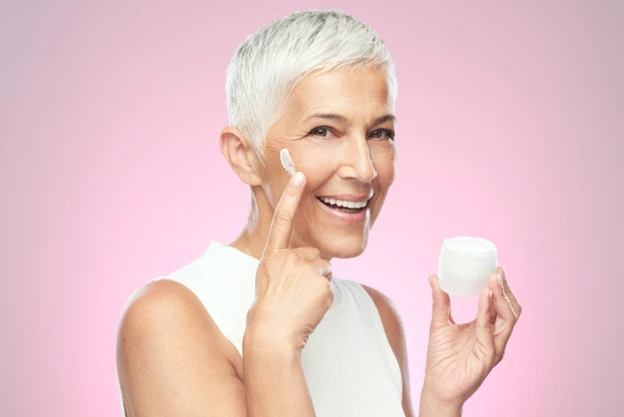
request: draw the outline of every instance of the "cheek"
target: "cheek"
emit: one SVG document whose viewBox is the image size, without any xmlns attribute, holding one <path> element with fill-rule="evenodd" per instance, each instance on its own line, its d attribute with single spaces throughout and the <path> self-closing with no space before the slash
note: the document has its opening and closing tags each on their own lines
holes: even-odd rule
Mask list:
<svg viewBox="0 0 624 417">
<path fill-rule="evenodd" d="M 306 177 L 306 190 L 314 190 L 320 187 L 329 180 L 340 163 L 341 157 L 341 153 L 336 145 L 331 143 L 327 143 L 315 146 L 308 144 L 303 144 L 297 147 L 293 146 L 289 149 L 294 164 L 297 171 L 301 171 Z"/>
<path fill-rule="evenodd" d="M 380 143 L 371 144 L 371 159 L 378 175 L 377 177 L 377 181 L 382 189 L 390 186 L 394 180 L 396 172 L 397 158 L 396 148 L 392 142 L 382 142 Z"/>
<path fill-rule="evenodd" d="M 313 194 L 326 183 L 328 182 L 332 174 L 329 164 L 317 160 L 312 164 L 303 164 L 295 165 L 297 169 L 306 175 L 306 187 L 304 192 Z"/>
</svg>

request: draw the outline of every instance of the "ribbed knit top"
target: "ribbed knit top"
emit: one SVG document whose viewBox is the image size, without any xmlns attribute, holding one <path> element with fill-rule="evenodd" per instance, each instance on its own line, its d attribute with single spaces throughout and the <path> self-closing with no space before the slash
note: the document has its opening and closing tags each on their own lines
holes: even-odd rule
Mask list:
<svg viewBox="0 0 624 417">
<path fill-rule="evenodd" d="M 309 338 L 301 354 L 302 366 L 317 417 L 404 417 L 401 403 L 402 397 L 401 373 L 395 356 L 387 339 L 377 307 L 364 288 L 358 283 L 333 276 L 331 282 L 334 298 L 333 304 Z M 246 325 L 246 316 L 255 296 L 255 277 L 259 260 L 231 246 L 212 241 L 203 256 L 169 275 L 153 279 L 168 278 L 185 285 L 199 298 L 222 333 L 243 356 L 242 343 Z"/>
</svg>

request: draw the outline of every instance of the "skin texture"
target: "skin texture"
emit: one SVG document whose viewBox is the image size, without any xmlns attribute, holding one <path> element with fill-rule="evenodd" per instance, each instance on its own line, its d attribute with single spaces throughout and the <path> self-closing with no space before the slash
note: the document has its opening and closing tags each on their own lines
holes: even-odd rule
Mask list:
<svg viewBox="0 0 624 417">
<path fill-rule="evenodd" d="M 260 260 L 257 276 L 257 297 L 247 316 L 243 359 L 231 343 L 225 338 L 197 297 L 187 288 L 169 279 L 148 283 L 133 295 L 121 320 L 118 333 L 117 356 L 120 384 L 128 416 L 314 416 L 299 356 L 308 337 L 331 304 L 331 259 L 356 257 L 366 249 L 369 231 L 379 214 L 394 178 L 398 156 L 392 135 L 396 123 L 390 118 L 378 123 L 376 119 L 392 114 L 394 104 L 389 102 L 385 76 L 378 69 L 354 72 L 340 71 L 309 75 L 293 90 L 287 110 L 267 134 L 265 150 L 266 167 L 260 162 L 247 138 L 236 128 L 228 125 L 221 133 L 221 150 L 235 173 L 251 188 L 253 197 L 247 226 L 230 245 Z M 439 289 L 436 275 L 430 277 L 433 306 L 426 375 L 420 400 L 419 416 L 460 416 L 464 401 L 476 390 L 499 360 L 522 308 L 504 280 L 506 291 L 500 289 L 494 276 L 480 298 L 478 317 L 471 323 L 457 325 L 452 320 L 448 295 Z M 403 377 L 403 408 L 407 417 L 413 416 L 404 330 L 400 316 L 391 300 L 380 292 L 365 285 L 380 314 L 388 340 L 396 356 Z M 324 212 L 316 197 L 339 194 L 372 195 L 365 222 L 344 224 Z M 303 184 L 296 185 L 280 164 L 279 151 L 287 147 L 298 170 L 304 174 Z M 340 114 L 345 120 L 307 119 L 314 113 Z M 296 271 L 303 279 L 290 281 L 284 271 Z M 494 303 L 489 303 L 489 290 L 494 292 Z M 269 329 L 283 329 L 279 334 L 269 333 Z"/>
<path fill-rule="evenodd" d="M 306 175 L 306 185 L 294 220 L 291 247 L 311 246 L 320 249 L 322 259 L 355 257 L 362 253 L 367 244 L 369 231 L 379 214 L 395 175 L 398 156 L 394 142 L 384 129 L 395 130 L 395 125 L 392 119 L 375 125 L 374 120 L 392 113 L 393 107 L 389 100 L 385 76 L 379 69 L 359 72 L 334 71 L 304 78 L 291 94 L 290 104 L 280 120 L 272 126 L 267 135 L 265 151 L 266 169 L 260 163 L 246 139 L 237 128 L 227 127 L 222 131 L 222 151 L 241 180 L 252 187 L 253 196 L 251 217 L 245 230 L 231 245 L 259 259 L 265 244 L 275 207 L 289 179 L 279 160 L 280 150 L 287 147 L 297 169 Z M 346 226 L 330 217 L 322 210 L 316 197 L 340 194 L 367 194 L 374 192 L 367 220 L 359 224 Z M 323 119 L 306 120 L 312 115 L 319 113 L 339 114 L 347 118 L 345 122 Z"/>
</svg>

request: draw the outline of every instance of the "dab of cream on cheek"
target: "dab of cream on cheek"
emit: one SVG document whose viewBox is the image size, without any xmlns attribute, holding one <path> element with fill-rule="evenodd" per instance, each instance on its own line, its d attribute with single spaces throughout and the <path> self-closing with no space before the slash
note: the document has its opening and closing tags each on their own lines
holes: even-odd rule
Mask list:
<svg viewBox="0 0 624 417">
<path fill-rule="evenodd" d="M 295 167 L 291 157 L 287 149 L 285 148 L 280 151 L 280 160 L 282 164 L 282 165 L 289 175 L 292 176 L 296 173 Z"/>
<path fill-rule="evenodd" d="M 479 296 L 482 291 L 487 288 L 490 276 L 496 272 L 498 259 L 496 246 L 490 241 L 482 238 L 463 236 L 458 236 L 451 238 L 447 238 L 443 242 L 439 257 L 438 272 L 439 284 L 441 289 L 451 295 L 471 297 Z"/>
</svg>

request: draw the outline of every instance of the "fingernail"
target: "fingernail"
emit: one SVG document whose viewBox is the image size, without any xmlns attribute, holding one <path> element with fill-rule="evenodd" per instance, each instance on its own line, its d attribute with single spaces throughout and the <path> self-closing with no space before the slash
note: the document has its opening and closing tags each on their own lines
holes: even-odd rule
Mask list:
<svg viewBox="0 0 624 417">
<path fill-rule="evenodd" d="M 499 273 L 497 273 L 497 278 L 499 285 L 502 291 L 503 290 L 504 292 L 504 288 L 501 274 Z"/>
<path fill-rule="evenodd" d="M 301 185 L 303 183 L 304 177 L 302 173 L 301 172 L 297 172 L 294 176 L 293 180 L 293 184 L 299 186 L 297 185 Z"/>
</svg>

